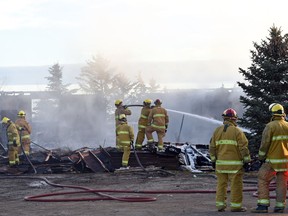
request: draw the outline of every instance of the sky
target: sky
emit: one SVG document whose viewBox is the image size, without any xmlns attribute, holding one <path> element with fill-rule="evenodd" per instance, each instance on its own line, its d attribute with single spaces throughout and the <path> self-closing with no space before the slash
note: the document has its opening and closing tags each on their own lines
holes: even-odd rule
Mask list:
<svg viewBox="0 0 288 216">
<path fill-rule="evenodd" d="M 111 65 L 128 74 L 141 72 L 145 76 L 155 79 L 161 83 L 187 85 L 199 87 L 224 86 L 234 85 L 238 81 L 244 79 L 239 73 L 239 67 L 246 69 L 251 63 L 250 52 L 253 48 L 253 42 L 259 43 L 269 35 L 269 29 L 274 25 L 281 28 L 284 33 L 288 33 L 287 0 L 244 0 L 240 1 L 230 0 L 109 0 L 0 0 L 0 67 L 13 67 L 53 65 L 55 62 L 61 65 L 70 64 L 84 64 L 94 56 L 100 55 L 109 60 Z M 10 75 L 1 72 L 0 77 L 6 77 Z M 70 73 L 65 71 L 65 66 L 62 73 Z"/>
</svg>

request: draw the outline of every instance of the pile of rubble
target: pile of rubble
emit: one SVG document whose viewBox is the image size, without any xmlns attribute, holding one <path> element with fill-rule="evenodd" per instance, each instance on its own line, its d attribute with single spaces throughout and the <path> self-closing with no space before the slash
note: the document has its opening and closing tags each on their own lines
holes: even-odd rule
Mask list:
<svg viewBox="0 0 288 216">
<path fill-rule="evenodd" d="M 3 152 L 0 156 L 0 173 L 11 173 L 16 174 L 27 173 L 48 174 L 73 172 L 74 173 L 97 172 L 113 172 L 121 167 L 122 153 L 115 148 L 110 147 L 104 148 L 100 147 L 96 149 L 87 148 L 86 147 L 72 151 L 66 148 L 49 150 L 44 148 L 38 151 L 33 150 L 29 156 L 24 155 L 20 155 L 21 164 L 14 168 L 9 168 L 8 163 L 7 152 Z M 167 170 L 174 170 L 185 169 L 194 172 L 200 172 L 203 170 L 211 170 L 211 164 L 208 154 L 207 156 L 208 145 L 194 145 L 187 143 L 170 143 L 166 142 L 164 145 L 164 151 L 161 152 L 157 151 L 157 144 L 152 146 L 145 145 L 141 151 L 135 151 L 132 148 L 129 163 L 129 167 L 143 167 L 141 168 L 155 167 Z"/>
</svg>

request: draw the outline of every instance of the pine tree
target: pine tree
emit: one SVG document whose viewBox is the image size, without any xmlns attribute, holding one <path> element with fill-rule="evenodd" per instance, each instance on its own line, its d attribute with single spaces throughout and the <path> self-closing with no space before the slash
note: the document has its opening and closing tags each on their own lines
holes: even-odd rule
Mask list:
<svg viewBox="0 0 288 216">
<path fill-rule="evenodd" d="M 146 85 L 142 77 L 140 72 L 139 71 L 137 78 L 137 82 L 135 84 L 134 88 L 132 90 L 131 94 L 133 98 L 132 100 L 137 104 L 142 104 L 144 99 L 148 98 L 147 97 L 148 92 L 149 88 Z"/>
<path fill-rule="evenodd" d="M 149 93 L 154 93 L 158 91 L 160 89 L 160 85 L 158 84 L 157 84 L 156 80 L 152 78 L 152 79 L 149 80 L 149 85 L 148 89 Z"/>
<path fill-rule="evenodd" d="M 64 85 L 62 81 L 63 74 L 62 71 L 63 67 L 60 67 L 59 63 L 56 63 L 48 69 L 49 72 L 51 76 L 45 77 L 48 81 L 47 89 L 50 91 L 54 91 L 57 95 L 60 95 L 67 92 L 67 85 Z"/>
<path fill-rule="evenodd" d="M 246 135 L 248 136 L 250 149 L 252 153 L 257 154 L 261 141 L 262 132 L 266 124 L 270 121 L 271 115 L 268 108 L 271 103 L 279 103 L 286 107 L 287 107 L 288 79 L 288 34 L 282 35 L 282 30 L 273 25 L 269 31 L 269 37 L 265 38 L 268 40 L 262 40 L 261 44 L 253 43 L 255 50 L 251 50 L 252 57 L 251 58 L 252 62 L 250 67 L 246 70 L 239 68 L 239 72 L 243 75 L 246 82 L 238 82 L 238 84 L 243 90 L 246 96 L 240 96 L 240 101 L 244 106 L 245 110 L 242 119 L 240 119 L 239 124 L 244 127 L 250 129 L 251 133 Z"/>
</svg>

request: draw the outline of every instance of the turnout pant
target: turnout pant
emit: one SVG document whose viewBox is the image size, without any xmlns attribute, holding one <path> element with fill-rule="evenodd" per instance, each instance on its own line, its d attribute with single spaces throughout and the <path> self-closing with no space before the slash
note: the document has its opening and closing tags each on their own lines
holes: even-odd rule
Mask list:
<svg viewBox="0 0 288 216">
<path fill-rule="evenodd" d="M 138 131 L 138 132 L 135 145 L 136 149 L 140 149 L 142 148 L 142 144 L 145 138 L 145 128 L 140 128 L 139 126 Z"/>
<path fill-rule="evenodd" d="M 122 165 L 123 167 L 127 167 L 128 166 L 131 150 L 129 143 L 128 145 L 126 144 L 122 144 L 120 145 L 120 149 L 123 153 L 122 158 Z"/>
<path fill-rule="evenodd" d="M 230 201 L 231 209 L 238 209 L 242 207 L 243 193 L 243 170 L 241 169 L 236 173 L 216 173 L 217 177 L 216 201 L 216 206 L 218 210 L 221 209 L 225 209 L 227 205 L 226 203 L 227 195 L 227 188 L 230 181 L 231 194 L 230 192 Z"/>
<path fill-rule="evenodd" d="M 23 147 L 25 154 L 28 155 L 30 154 L 30 143 L 31 143 L 30 139 L 22 139 L 22 143 L 21 143 Z"/>
<path fill-rule="evenodd" d="M 9 144 L 8 149 L 8 155 L 9 161 L 9 165 L 12 166 L 16 164 L 19 164 L 20 161 L 19 160 L 18 151 L 19 147 L 15 146 L 14 146 L 11 144 Z"/>
<path fill-rule="evenodd" d="M 31 140 L 29 139 L 22 139 L 21 142 L 21 144 L 23 148 L 26 155 L 29 155 L 30 153 L 30 148 Z M 21 145 L 18 150 L 19 156 L 22 152 L 22 150 Z"/>
<path fill-rule="evenodd" d="M 269 191 L 269 187 L 270 183 L 275 176 L 276 176 L 276 206 L 274 207 L 281 208 L 285 208 L 286 201 L 287 183 L 288 175 L 288 171 L 280 172 L 276 172 L 272 167 L 270 163 L 264 163 L 259 170 L 258 175 L 258 199 L 257 204 L 260 205 L 266 206 L 270 206 Z"/>
<path fill-rule="evenodd" d="M 154 126 L 150 126 L 146 127 L 146 135 L 149 143 L 150 142 L 154 142 L 153 136 L 152 133 L 156 131 L 158 138 L 158 147 L 159 149 L 163 149 L 163 139 L 165 135 L 165 129 L 153 127 Z"/>
</svg>

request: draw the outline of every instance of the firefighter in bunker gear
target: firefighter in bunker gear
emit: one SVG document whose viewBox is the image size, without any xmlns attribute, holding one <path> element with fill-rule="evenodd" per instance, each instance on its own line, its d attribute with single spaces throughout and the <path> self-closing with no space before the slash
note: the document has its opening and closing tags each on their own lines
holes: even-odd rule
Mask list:
<svg viewBox="0 0 288 216">
<path fill-rule="evenodd" d="M 3 117 L 2 122 L 2 124 L 6 126 L 6 133 L 8 141 L 8 151 L 9 165 L 11 166 L 18 165 L 20 162 L 18 152 L 18 150 L 20 146 L 20 138 L 16 126 L 9 118 L 5 117 Z"/>
<path fill-rule="evenodd" d="M 274 212 L 283 213 L 285 208 L 286 202 L 286 197 L 288 174 L 288 124 L 285 120 L 286 115 L 283 106 L 280 104 L 274 103 L 269 106 L 269 110 L 272 116 L 271 120 L 265 127 L 262 134 L 261 144 L 259 149 L 258 156 L 260 161 L 264 162 L 260 168 L 258 174 L 258 194 L 257 207 L 251 211 L 254 213 L 267 213 L 270 205 L 269 192 L 269 184 L 276 175 L 276 203 L 274 208 Z"/>
<path fill-rule="evenodd" d="M 131 145 L 133 145 L 134 139 L 134 132 L 132 127 L 127 124 L 127 120 L 125 114 L 121 114 L 119 117 L 120 124 L 116 127 L 116 138 L 117 144 L 116 144 L 118 149 L 123 152 L 122 161 L 122 167 L 128 167 L 129 160 L 131 148 Z"/>
<path fill-rule="evenodd" d="M 167 112 L 167 111 L 165 108 L 161 107 L 162 102 L 160 99 L 156 99 L 154 103 L 156 105 L 155 106 L 150 112 L 150 113 L 148 117 L 148 125 L 146 128 L 146 135 L 148 140 L 148 144 L 153 143 L 154 141 L 152 133 L 156 131 L 158 138 L 158 150 L 162 150 L 163 148 L 163 137 L 164 137 L 168 127 L 169 119 Z"/>
<path fill-rule="evenodd" d="M 152 101 L 151 99 L 147 99 L 143 101 L 143 108 L 141 109 L 141 113 L 140 117 L 138 121 L 138 131 L 136 140 L 135 147 L 137 150 L 141 150 L 142 148 L 142 144 L 145 138 L 145 132 L 148 122 L 148 117 L 150 113 L 151 109 L 151 105 Z"/>
<path fill-rule="evenodd" d="M 29 155 L 30 151 L 30 147 L 31 141 L 30 136 L 32 129 L 30 125 L 26 119 L 26 117 L 25 119 L 26 114 L 22 109 L 18 114 L 18 118 L 15 122 L 15 124 L 18 130 L 18 132 L 21 138 L 21 145 L 23 146 L 24 152 L 27 155 Z M 20 150 L 21 152 L 21 149 Z"/>
<path fill-rule="evenodd" d="M 222 115 L 223 119 L 223 125 L 216 128 L 214 132 L 210 141 L 209 150 L 210 155 L 212 163 L 216 163 L 215 170 L 217 177 L 216 206 L 219 211 L 225 211 L 226 207 L 227 191 L 228 182 L 230 181 L 231 192 L 230 205 L 232 212 L 243 212 L 247 210 L 245 207 L 242 207 L 243 193 L 243 164 L 251 162 L 250 153 L 248 147 L 248 141 L 244 133 L 237 126 L 236 122 L 237 118 L 237 112 L 233 109 L 229 108 L 224 111 Z"/>
<path fill-rule="evenodd" d="M 121 114 L 130 115 L 132 114 L 130 109 L 128 108 L 124 105 L 123 106 L 123 101 L 119 99 L 115 101 L 115 108 L 116 106 L 115 115 L 115 125 L 116 127 L 120 124 L 119 117 Z"/>
</svg>

